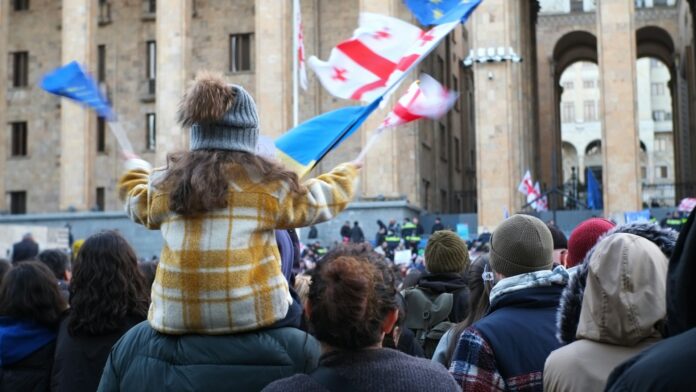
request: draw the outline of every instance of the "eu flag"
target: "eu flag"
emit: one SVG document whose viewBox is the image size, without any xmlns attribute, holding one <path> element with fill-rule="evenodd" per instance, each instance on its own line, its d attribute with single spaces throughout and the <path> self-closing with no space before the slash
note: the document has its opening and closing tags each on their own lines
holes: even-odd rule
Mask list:
<svg viewBox="0 0 696 392">
<path fill-rule="evenodd" d="M 454 21 L 454 19 L 460 19 L 463 23 L 482 0 L 404 0 L 406 5 L 422 25 L 435 25 Z M 451 11 L 454 18 L 449 16 Z"/>
<path fill-rule="evenodd" d="M 603 207 L 602 193 L 601 188 L 591 169 L 587 167 L 586 171 L 587 195 L 587 204 L 590 209 L 602 209 Z"/>
<path fill-rule="evenodd" d="M 290 169 L 298 173 L 301 177 L 307 174 L 324 156 L 357 130 L 367 118 L 378 106 L 382 98 L 380 97 L 368 105 L 347 107 L 332 111 L 313 118 L 299 125 L 276 139 L 275 143 L 279 158 Z"/>
<path fill-rule="evenodd" d="M 104 117 L 110 120 L 114 117 L 111 107 L 107 101 L 102 95 L 93 79 L 86 73 L 81 65 L 78 62 L 74 61 L 62 67 L 61 67 L 46 75 L 41 82 L 41 88 L 50 93 L 69 98 L 82 104 L 90 107 L 95 110 L 100 117 Z"/>
</svg>

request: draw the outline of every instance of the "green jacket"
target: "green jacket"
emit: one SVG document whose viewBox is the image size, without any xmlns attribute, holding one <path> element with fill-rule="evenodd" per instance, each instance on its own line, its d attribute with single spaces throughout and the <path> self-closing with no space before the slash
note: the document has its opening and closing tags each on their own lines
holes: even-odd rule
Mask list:
<svg viewBox="0 0 696 392">
<path fill-rule="evenodd" d="M 165 335 L 157 332 L 145 321 L 132 328 L 114 346 L 107 361 L 98 390 L 100 392 L 127 391 L 259 391 L 273 381 L 300 373 L 309 373 L 317 367 L 320 351 L 319 343 L 311 336 L 296 328 L 286 327 L 232 335 Z"/>
</svg>

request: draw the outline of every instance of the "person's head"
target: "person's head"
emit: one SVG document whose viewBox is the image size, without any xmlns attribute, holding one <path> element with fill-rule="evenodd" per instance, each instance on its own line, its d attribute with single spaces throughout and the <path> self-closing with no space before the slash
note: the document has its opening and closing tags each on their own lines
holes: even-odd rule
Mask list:
<svg viewBox="0 0 696 392">
<path fill-rule="evenodd" d="M 300 299 L 303 307 L 305 306 L 309 295 L 309 291 L 311 283 L 311 277 L 306 274 L 299 274 L 295 276 L 294 288 Z"/>
<path fill-rule="evenodd" d="M 592 249 L 603 234 L 614 228 L 615 224 L 603 218 L 590 218 L 577 226 L 572 232 L 568 241 L 568 251 L 565 260 L 565 265 L 568 269 L 574 267 L 582 263 L 589 250 Z"/>
<path fill-rule="evenodd" d="M 398 318 L 398 309 L 395 298 L 397 293 L 392 272 L 381 256 L 369 250 L 369 246 L 362 245 L 341 247 L 329 253 L 311 274 L 312 281 L 308 296 L 307 313 L 314 336 L 325 345 L 337 349 L 353 350 L 378 346 L 386 334 L 391 332 Z"/>
<path fill-rule="evenodd" d="M 242 170 L 252 177 L 258 177 L 267 182 L 279 182 L 287 184 L 293 192 L 303 192 L 307 190 L 299 183 L 297 174 L 286 169 L 281 165 L 256 154 L 258 134 L 258 117 L 254 100 L 242 87 L 226 83 L 221 75 L 201 71 L 184 96 L 179 107 L 179 123 L 184 128 L 190 128 L 190 151 L 170 153 L 167 158 L 167 171 L 156 182 L 157 187 L 169 194 L 169 210 L 182 215 L 190 215 L 227 207 L 230 178 Z"/>
<path fill-rule="evenodd" d="M 358 227 L 359 226 L 359 222 L 357 221 L 355 221 L 354 224 L 355 227 Z"/>
<path fill-rule="evenodd" d="M 69 256 L 61 250 L 57 249 L 49 249 L 41 252 L 38 256 L 39 261 L 45 264 L 54 274 L 58 280 L 70 280 L 71 273 L 70 272 L 70 263 Z"/>
<path fill-rule="evenodd" d="M 23 235 L 22 240 L 27 241 L 34 241 L 34 240 L 33 236 L 31 232 L 28 232 Z"/>
<path fill-rule="evenodd" d="M 413 223 L 416 224 L 420 223 L 419 222 L 419 218 L 418 217 L 414 217 L 413 219 Z"/>
<path fill-rule="evenodd" d="M 115 231 L 103 231 L 89 237 L 84 243 L 79 253 L 73 269 L 73 277 L 70 287 L 71 318 L 68 328 L 72 335 L 97 335 L 109 333 L 120 329 L 128 316 L 146 317 L 149 299 L 144 279 L 138 269 L 137 258 L 134 251 L 125 239 Z"/>
<path fill-rule="evenodd" d="M 387 249 L 388 247 L 388 243 L 385 241 L 383 241 L 381 245 L 381 246 L 383 249 Z"/>
<path fill-rule="evenodd" d="M 435 223 L 438 224 L 442 223 L 441 222 L 441 221 L 440 217 L 436 217 L 435 219 Z"/>
<path fill-rule="evenodd" d="M 456 234 L 450 231 L 438 231 L 430 236 L 425 251 L 425 264 L 428 271 L 434 274 L 441 273 L 463 273 L 467 268 L 470 262 L 468 250 L 464 241 Z"/>
<path fill-rule="evenodd" d="M 344 225 L 346 226 L 350 226 L 350 221 L 345 221 Z"/>
<path fill-rule="evenodd" d="M 589 260 L 587 284 L 584 293 L 577 333 L 577 337 L 623 346 L 632 346 L 650 337 L 659 337 L 666 314 L 666 292 L 668 259 L 656 244 L 645 238 L 633 234 L 617 233 L 602 239 L 596 246 Z"/>
<path fill-rule="evenodd" d="M 48 327 L 55 327 L 59 321 L 61 314 L 67 306 L 59 291 L 57 279 L 48 267 L 42 263 L 34 261 L 25 261 L 14 266 L 4 277 L 0 286 L 0 315 L 17 319 L 29 320 Z"/>
<path fill-rule="evenodd" d="M 563 259 L 567 251 L 567 239 L 565 235 L 557 226 L 547 223 L 547 226 L 551 233 L 553 241 L 553 257 L 554 263 L 558 264 L 563 265 Z"/>
<path fill-rule="evenodd" d="M 492 235 L 490 245 L 490 264 L 494 272 L 504 277 L 509 277 L 542 270 L 551 270 L 553 263 L 553 240 L 550 232 L 545 223 L 533 216 L 518 214 L 505 220 L 497 227 Z"/>
<path fill-rule="evenodd" d="M 143 278 L 143 284 L 149 296 L 150 291 L 155 279 L 158 262 L 156 261 L 143 261 L 138 263 L 138 268 Z"/>
</svg>

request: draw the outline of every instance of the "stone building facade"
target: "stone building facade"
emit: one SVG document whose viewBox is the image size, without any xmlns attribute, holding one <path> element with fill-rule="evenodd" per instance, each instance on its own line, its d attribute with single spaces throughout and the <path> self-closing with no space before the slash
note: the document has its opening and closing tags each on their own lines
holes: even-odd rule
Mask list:
<svg viewBox="0 0 696 392">
<path fill-rule="evenodd" d="M 261 120 L 261 134 L 276 137 L 292 127 L 292 29 L 290 0 L 176 0 L 165 3 L 152 0 L 32 0 L 28 1 L 0 0 L 0 74 L 7 76 L 0 79 L 0 122 L 7 128 L 0 136 L 0 193 L 0 213 L 36 213 L 95 209 L 120 210 L 115 184 L 122 170 L 118 147 L 107 126 L 90 111 L 42 91 L 37 85 L 45 73 L 74 59 L 85 64 L 111 102 L 137 154 L 150 162 L 165 163 L 166 152 L 186 147 L 187 136 L 175 122 L 178 99 L 199 69 L 221 71 L 229 82 L 242 85 L 256 98 Z M 461 65 L 469 49 L 469 26 L 458 27 L 420 67 L 461 96 L 454 109 L 439 121 L 426 120 L 391 131 L 367 158 L 358 193 L 360 200 L 406 199 L 411 205 L 433 212 L 449 213 L 472 212 L 477 209 L 473 87 L 473 71 Z M 361 11 L 381 13 L 417 23 L 400 0 L 301 0 L 306 53 L 326 59 L 332 47 L 352 35 Z M 309 91 L 299 93 L 299 121 L 355 102 L 337 99 L 326 92 L 310 71 Z M 388 109 L 375 113 L 366 126 L 320 163 L 312 175 L 354 158 Z M 391 102 L 418 76 L 415 71 Z M 27 80 L 15 87 L 15 72 Z M 28 53 L 27 68 L 19 63 L 23 53 Z"/>
</svg>

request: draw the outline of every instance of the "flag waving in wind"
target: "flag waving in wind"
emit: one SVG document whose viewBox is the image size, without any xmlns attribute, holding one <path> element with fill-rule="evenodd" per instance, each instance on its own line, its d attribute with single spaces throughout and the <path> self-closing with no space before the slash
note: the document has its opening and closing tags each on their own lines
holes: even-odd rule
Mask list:
<svg viewBox="0 0 696 392">
<path fill-rule="evenodd" d="M 297 61 L 298 67 L 297 71 L 299 74 L 299 84 L 303 90 L 307 90 L 308 86 L 307 77 L 307 73 L 305 63 L 304 36 L 303 23 L 302 25 L 300 2 L 299 0 L 294 0 L 294 19 L 296 36 L 295 38 L 296 42 L 295 46 L 296 50 L 295 56 L 297 56 Z"/>
<path fill-rule="evenodd" d="M 57 69 L 50 73 L 44 76 L 41 82 L 41 88 L 50 93 L 69 98 L 77 102 L 90 107 L 96 111 L 99 116 L 109 119 L 113 119 L 114 115 L 110 105 L 101 93 L 93 79 L 89 76 L 78 62 L 74 61 L 66 65 Z"/>
<path fill-rule="evenodd" d="M 450 110 L 458 98 L 458 94 L 448 90 L 427 74 L 422 74 L 419 81 L 413 82 L 407 91 L 398 101 L 393 109 L 386 117 L 379 128 L 386 128 L 396 126 L 420 119 L 424 117 L 435 119 L 440 117 Z"/>
<path fill-rule="evenodd" d="M 342 42 L 332 49 L 329 59 L 325 62 L 320 60 L 313 56 L 309 60 L 309 65 L 314 71 L 325 88 L 335 97 L 369 102 L 380 96 L 385 92 L 389 78 L 397 67 L 399 61 L 413 43 L 422 35 L 422 31 L 417 27 L 398 19 L 377 14 L 369 13 L 361 13 L 359 27 L 354 33 L 353 37 Z"/>
<path fill-rule="evenodd" d="M 430 25 L 439 24 L 441 19 L 453 8 L 463 2 L 460 0 L 405 0 L 405 3 L 413 14 L 422 25 Z M 468 1 L 465 3 L 474 3 L 474 1 Z"/>
</svg>

